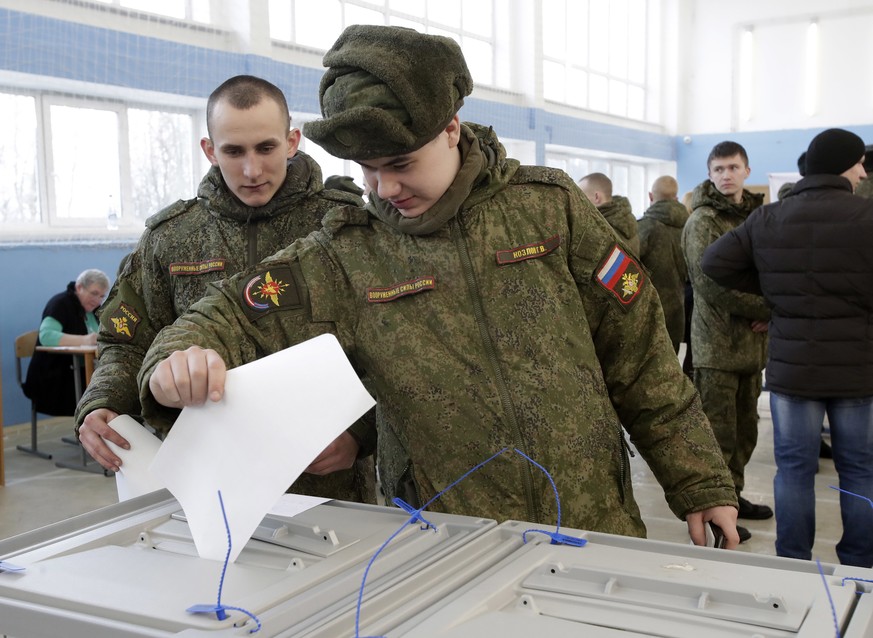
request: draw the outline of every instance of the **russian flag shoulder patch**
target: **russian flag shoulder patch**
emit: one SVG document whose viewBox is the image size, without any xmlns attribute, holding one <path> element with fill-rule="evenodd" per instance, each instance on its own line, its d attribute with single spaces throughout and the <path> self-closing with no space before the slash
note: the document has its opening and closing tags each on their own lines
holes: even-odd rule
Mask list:
<svg viewBox="0 0 873 638">
<path fill-rule="evenodd" d="M 625 307 L 631 306 L 637 298 L 643 286 L 646 276 L 638 262 L 616 244 L 598 268 L 596 274 L 596 281 L 609 292 Z"/>
</svg>

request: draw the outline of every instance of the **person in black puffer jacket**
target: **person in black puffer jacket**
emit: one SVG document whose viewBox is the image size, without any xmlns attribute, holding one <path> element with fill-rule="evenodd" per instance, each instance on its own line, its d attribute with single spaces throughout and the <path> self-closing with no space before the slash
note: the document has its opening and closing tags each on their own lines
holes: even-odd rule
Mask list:
<svg viewBox="0 0 873 638">
<path fill-rule="evenodd" d="M 725 286 L 763 295 L 771 309 L 770 348 L 767 374 L 774 428 L 774 448 L 777 470 L 774 482 L 777 525 L 776 551 L 778 555 L 810 560 L 815 532 L 815 505 L 814 482 L 822 421 L 826 413 L 830 424 L 834 461 L 840 479 L 843 534 L 835 549 L 842 564 L 873 567 L 873 509 L 866 500 L 873 498 L 873 288 L 873 274 L 873 201 L 853 195 L 853 190 L 864 177 L 864 142 L 852 132 L 831 128 L 814 137 L 806 153 L 806 176 L 794 186 L 791 197 L 756 209 L 744 223 L 712 244 L 703 256 L 702 269 L 712 279 Z"/>
</svg>

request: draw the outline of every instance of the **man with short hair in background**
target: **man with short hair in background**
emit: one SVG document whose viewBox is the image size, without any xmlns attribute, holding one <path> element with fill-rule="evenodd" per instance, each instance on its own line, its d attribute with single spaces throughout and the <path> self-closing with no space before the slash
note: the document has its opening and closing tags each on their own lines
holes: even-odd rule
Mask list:
<svg viewBox="0 0 873 638">
<path fill-rule="evenodd" d="M 136 377 L 146 352 L 159 330 L 169 325 L 205 294 L 207 286 L 252 266 L 294 240 L 320 228 L 323 215 L 336 206 L 361 203 L 359 196 L 323 188 L 320 166 L 297 148 L 302 134 L 292 126 L 285 96 L 278 87 L 261 78 L 244 75 L 230 78 L 212 92 L 207 104 L 207 136 L 201 140 L 201 147 L 212 166 L 199 186 L 197 198 L 179 201 L 150 217 L 135 250 L 121 265 L 117 280 L 103 308 L 98 342 L 100 351 L 97 369 L 77 409 L 77 435 L 84 448 L 105 468 L 118 471 L 121 461 L 105 443 L 105 438 L 126 449 L 129 443 L 111 427 L 111 420 L 120 414 L 139 415 L 141 411 Z M 361 422 L 338 437 L 293 485 L 295 491 L 311 495 L 357 501 L 375 501 L 373 458 L 374 430 Z M 170 429 L 179 411 L 167 410 L 150 418 L 148 424 L 163 434 Z"/>
<path fill-rule="evenodd" d="M 762 371 L 767 361 L 767 333 L 770 311 L 761 297 L 725 288 L 702 273 L 700 262 L 705 249 L 718 238 L 741 224 L 753 210 L 762 204 L 763 196 L 743 189 L 750 172 L 747 153 L 741 145 L 727 140 L 714 146 L 707 160 L 709 178 L 695 188 L 692 198 L 692 212 L 683 230 L 682 244 L 694 296 L 691 330 L 695 384 L 702 398 L 704 410 L 711 424 L 733 478 L 739 503 L 739 518 L 761 520 L 773 517 L 772 508 L 762 504 L 755 504 L 740 496 L 743 489 L 745 468 L 757 444 L 758 432 L 757 402 L 762 388 Z M 749 529 L 738 526 L 741 542 L 752 538 Z"/>
<path fill-rule="evenodd" d="M 626 196 L 613 195 L 613 183 L 604 173 L 592 173 L 579 180 L 578 185 L 585 194 L 607 221 L 634 255 L 639 255 L 640 245 L 636 218 L 633 214 L 630 202 Z"/>
<path fill-rule="evenodd" d="M 661 176 L 654 181 L 649 196 L 651 204 L 638 222 L 640 249 L 640 259 L 649 271 L 663 307 L 666 324 L 674 350 L 678 353 L 685 331 L 685 284 L 687 277 L 687 267 L 681 245 L 682 230 L 689 216 L 686 207 L 678 201 L 678 184 L 675 178 L 668 176 Z"/>
</svg>

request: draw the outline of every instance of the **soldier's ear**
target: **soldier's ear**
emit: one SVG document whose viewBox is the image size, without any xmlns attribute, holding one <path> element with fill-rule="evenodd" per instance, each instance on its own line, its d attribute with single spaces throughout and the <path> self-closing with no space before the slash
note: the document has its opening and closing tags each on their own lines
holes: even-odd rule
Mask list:
<svg viewBox="0 0 873 638">
<path fill-rule="evenodd" d="M 209 161 L 213 166 L 218 166 L 218 161 L 215 155 L 215 150 L 214 145 L 209 137 L 203 137 L 200 142 L 201 148 Z"/>
</svg>

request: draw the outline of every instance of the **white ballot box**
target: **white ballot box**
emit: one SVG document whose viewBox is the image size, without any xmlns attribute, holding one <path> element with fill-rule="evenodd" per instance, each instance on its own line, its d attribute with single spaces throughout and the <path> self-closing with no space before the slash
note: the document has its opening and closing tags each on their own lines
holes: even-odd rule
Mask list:
<svg viewBox="0 0 873 638">
<path fill-rule="evenodd" d="M 199 558 L 178 501 L 162 490 L 0 542 L 0 562 L 12 571 L 0 571 L 0 635 L 16 638 L 239 637 L 352 638 L 356 636 L 478 638 L 482 636 L 572 638 L 630 638 L 644 636 L 679 638 L 826 638 L 836 635 L 835 621 L 843 638 L 873 636 L 872 580 L 873 571 L 827 564 L 802 561 L 566 529 L 561 533 L 587 541 L 581 546 L 551 544 L 547 535 L 526 530 L 554 531 L 535 524 L 423 512 L 435 528 L 424 528 L 401 509 L 329 501 L 294 516 L 268 515 L 223 577 L 221 603 L 256 614 L 262 627 L 241 611 L 229 609 L 223 621 L 214 613 L 189 614 L 188 606 L 216 604 L 223 562 Z M 365 571 L 367 575 L 358 615 L 358 602 Z"/>
<path fill-rule="evenodd" d="M 679 638 L 783 638 L 787 637 L 824 638 L 836 636 L 835 617 L 843 638 L 873 637 L 873 612 L 871 583 L 851 579 L 873 579 L 873 570 L 824 564 L 821 573 L 814 562 L 571 530 L 560 530 L 567 535 L 584 537 L 589 543 L 582 547 L 529 542 L 439 603 L 400 624 L 387 634 L 391 638 L 477 638 L 482 636 L 572 638 L 626 638 L 648 636 Z M 520 530 L 530 528 L 530 524 L 508 521 L 499 527 Z"/>
</svg>

